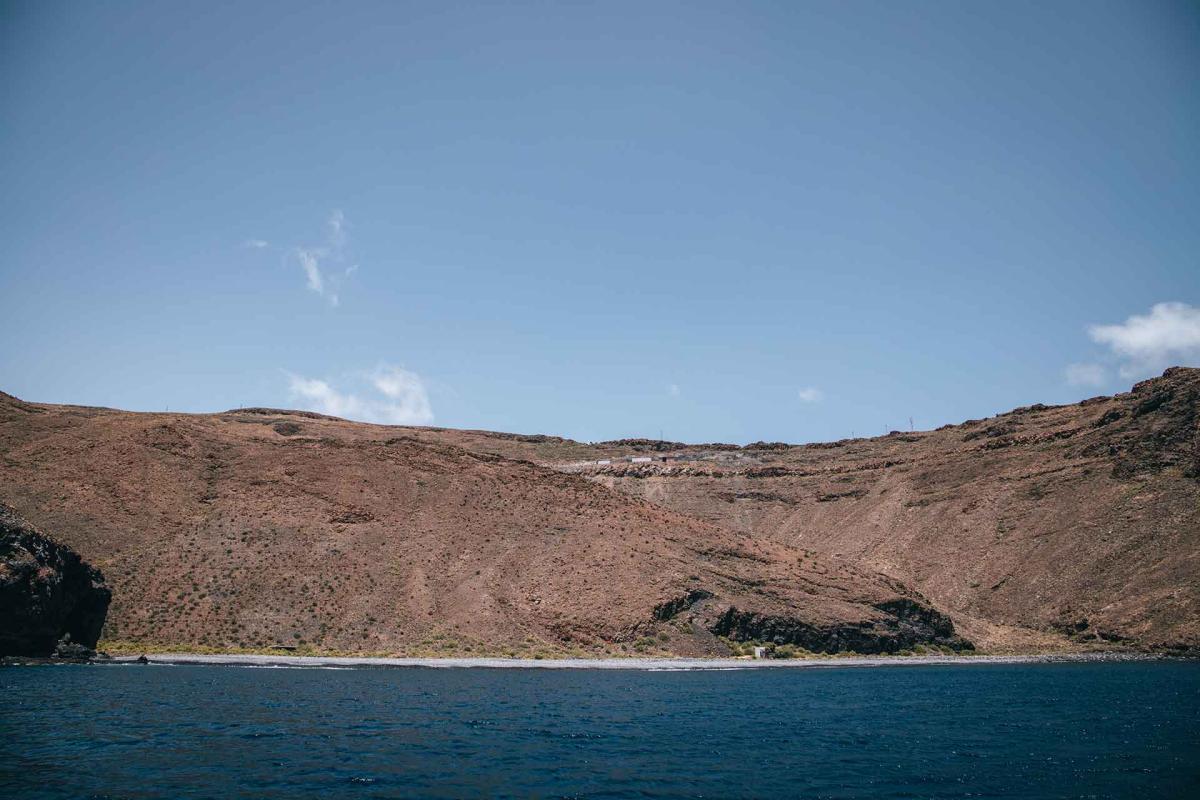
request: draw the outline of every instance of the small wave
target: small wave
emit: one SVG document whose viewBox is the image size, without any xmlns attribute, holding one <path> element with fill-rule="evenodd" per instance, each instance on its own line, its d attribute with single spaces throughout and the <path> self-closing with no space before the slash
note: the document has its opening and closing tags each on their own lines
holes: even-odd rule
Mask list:
<svg viewBox="0 0 1200 800">
<path fill-rule="evenodd" d="M 219 666 L 236 666 L 248 669 L 272 669 L 295 670 L 331 670 L 342 671 L 359 669 L 359 667 L 349 666 L 319 665 L 272 664 L 220 664 Z"/>
</svg>

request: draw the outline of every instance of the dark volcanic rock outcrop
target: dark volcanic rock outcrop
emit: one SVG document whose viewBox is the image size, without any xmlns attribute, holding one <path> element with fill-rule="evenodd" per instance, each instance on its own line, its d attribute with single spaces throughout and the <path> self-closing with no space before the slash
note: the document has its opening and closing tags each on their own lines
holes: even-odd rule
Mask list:
<svg viewBox="0 0 1200 800">
<path fill-rule="evenodd" d="M 738 641 L 756 641 L 777 644 L 791 644 L 813 652 L 829 653 L 854 652 L 867 654 L 894 653 L 921 645 L 947 646 L 955 650 L 973 649 L 971 644 L 955 634 L 953 623 L 949 618 L 927 605 L 909 598 L 899 598 L 875 605 L 881 615 L 876 619 L 848 624 L 816 625 L 795 617 L 755 613 L 731 607 L 720 615 L 711 629 L 714 634 Z"/>
<path fill-rule="evenodd" d="M 81 560 L 77 553 L 39 532 L 7 506 L 0 504 L 0 656 L 51 656 L 62 639 L 69 643 L 58 651 L 75 657 L 94 648 L 103 626 L 111 595 L 100 572 Z"/>
</svg>

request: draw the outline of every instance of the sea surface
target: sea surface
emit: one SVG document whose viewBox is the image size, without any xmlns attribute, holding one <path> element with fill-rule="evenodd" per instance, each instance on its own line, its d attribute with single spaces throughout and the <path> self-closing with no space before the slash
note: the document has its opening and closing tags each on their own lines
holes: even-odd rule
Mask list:
<svg viewBox="0 0 1200 800">
<path fill-rule="evenodd" d="M 708 671 L 612 671 L 516 669 L 337 669 L 206 666 L 44 666 L 0 668 L 0 798 L 512 797 L 649 798 L 1200 798 L 1200 662 L 1141 662 Z"/>
</svg>

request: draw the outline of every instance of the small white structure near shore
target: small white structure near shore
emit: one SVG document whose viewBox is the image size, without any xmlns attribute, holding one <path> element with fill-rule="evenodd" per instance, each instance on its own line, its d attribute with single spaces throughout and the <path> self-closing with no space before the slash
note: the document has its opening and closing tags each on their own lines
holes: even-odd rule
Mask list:
<svg viewBox="0 0 1200 800">
<path fill-rule="evenodd" d="M 753 650 L 753 655 L 755 659 L 763 659 L 767 658 L 767 648 L 762 646 L 756 646 Z"/>
</svg>

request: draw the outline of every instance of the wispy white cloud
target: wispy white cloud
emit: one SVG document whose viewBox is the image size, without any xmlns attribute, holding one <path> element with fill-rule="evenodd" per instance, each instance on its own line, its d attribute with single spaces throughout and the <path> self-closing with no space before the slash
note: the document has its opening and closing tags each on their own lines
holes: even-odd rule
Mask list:
<svg viewBox="0 0 1200 800">
<path fill-rule="evenodd" d="M 243 242 L 243 247 L 254 249 L 264 249 L 268 247 L 270 243 L 268 241 L 260 239 L 249 239 Z"/>
<path fill-rule="evenodd" d="M 306 275 L 308 288 L 319 294 L 324 294 L 324 279 L 320 267 L 321 252 L 301 249 L 297 249 L 296 254 Z"/>
<path fill-rule="evenodd" d="M 1124 378 L 1136 378 L 1160 371 L 1167 366 L 1200 364 L 1200 309 L 1181 302 L 1156 303 L 1148 314 L 1130 316 L 1124 323 L 1090 326 L 1088 332 L 1093 341 L 1106 345 L 1121 360 L 1120 373 Z"/>
<path fill-rule="evenodd" d="M 1068 365 L 1065 370 L 1065 378 L 1068 384 L 1075 386 L 1098 387 L 1105 384 L 1108 376 L 1107 371 L 1102 365 L 1091 363 L 1078 363 Z"/>
<path fill-rule="evenodd" d="M 824 393 L 819 389 L 815 387 L 805 387 L 798 390 L 797 396 L 802 402 L 809 403 L 813 403 L 820 402 L 824 397 Z"/>
<path fill-rule="evenodd" d="M 325 297 L 334 308 L 340 305 L 339 289 L 342 283 L 357 271 L 358 265 L 345 265 L 348 240 L 346 218 L 342 211 L 334 210 L 327 219 L 325 241 L 320 246 L 296 247 L 293 253 L 305 276 L 307 289 Z"/>
<path fill-rule="evenodd" d="M 351 377 L 352 388 L 343 391 L 326 380 L 308 378 L 288 372 L 290 399 L 305 409 L 354 420 L 386 424 L 419 425 L 432 423 L 434 416 L 425 383 L 419 375 L 399 367 L 382 365 L 369 373 L 360 373 Z"/>
<path fill-rule="evenodd" d="M 681 394 L 681 389 L 679 385 L 672 383 L 667 386 L 667 391 L 669 396 L 674 397 L 679 397 Z"/>
</svg>

